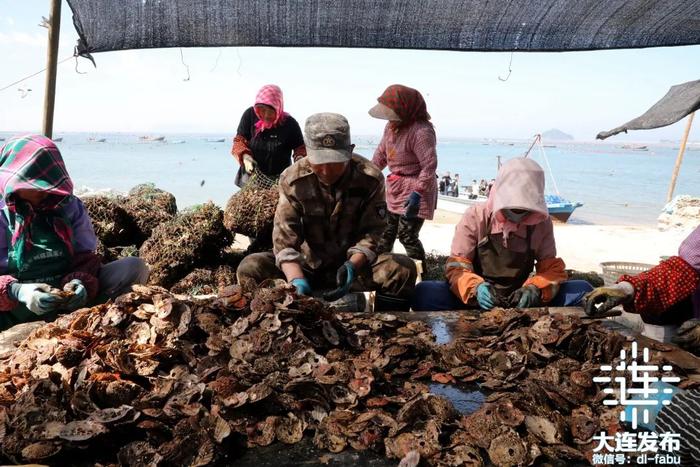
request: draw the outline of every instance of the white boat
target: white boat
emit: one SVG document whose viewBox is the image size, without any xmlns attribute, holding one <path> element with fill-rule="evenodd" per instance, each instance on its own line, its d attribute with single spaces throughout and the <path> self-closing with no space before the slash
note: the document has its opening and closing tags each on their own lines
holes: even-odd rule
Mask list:
<svg viewBox="0 0 700 467">
<path fill-rule="evenodd" d="M 549 214 L 553 219 L 563 223 L 566 223 L 573 213 L 576 208 L 583 206 L 582 203 L 569 201 L 557 195 L 545 195 L 545 199 Z M 479 203 L 483 203 L 487 201 L 487 197 L 480 195 L 473 199 L 466 196 L 461 195 L 457 197 L 442 195 L 438 195 L 438 208 L 444 210 L 451 212 L 462 213 L 470 206 Z"/>
<path fill-rule="evenodd" d="M 548 161 L 542 145 L 540 135 L 536 135 L 535 140 L 523 157 L 527 157 L 536 144 L 539 143 L 541 152 L 546 162 L 546 168 L 549 173 L 555 188 L 555 194 L 545 195 L 545 199 L 550 217 L 562 223 L 566 223 L 576 209 L 584 205 L 579 202 L 572 202 L 560 196 L 559 192 Z M 471 194 L 462 189 L 457 197 L 442 195 L 438 195 L 438 208 L 453 212 L 461 213 L 465 211 L 467 207 L 479 203 L 486 202 L 488 198 L 481 194 L 471 198 Z M 500 169 L 500 157 L 498 157 L 498 165 Z"/>
<path fill-rule="evenodd" d="M 207 138 L 206 141 L 212 143 L 220 143 L 225 142 L 225 138 Z"/>
<path fill-rule="evenodd" d="M 138 138 L 141 139 L 139 140 L 146 142 L 164 142 L 166 137 L 162 136 L 142 136 Z"/>
<path fill-rule="evenodd" d="M 98 138 L 91 137 L 87 138 L 88 143 L 89 142 L 102 143 L 106 142 L 106 138 Z"/>
</svg>

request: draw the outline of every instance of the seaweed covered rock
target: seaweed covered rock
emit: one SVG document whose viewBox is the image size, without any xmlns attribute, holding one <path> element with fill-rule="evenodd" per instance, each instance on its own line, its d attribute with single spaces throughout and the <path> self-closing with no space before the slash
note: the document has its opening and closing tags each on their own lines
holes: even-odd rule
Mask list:
<svg viewBox="0 0 700 467">
<path fill-rule="evenodd" d="M 111 251 L 110 253 L 99 238 L 98 237 L 95 252 L 96 254 L 101 256 L 102 258 L 102 262 L 103 264 L 114 260 L 114 259 L 111 255 Z"/>
<path fill-rule="evenodd" d="M 178 282 L 170 289 L 172 293 L 194 295 L 204 295 L 215 294 L 220 290 L 228 286 L 236 283 L 235 271 L 230 266 L 220 266 L 215 269 L 209 269 L 199 268 L 194 270 Z"/>
<path fill-rule="evenodd" d="M 279 193 L 277 187 L 268 188 L 261 186 L 259 187 L 247 187 L 232 196 L 226 206 L 224 216 L 224 226 L 233 234 L 239 234 L 251 237 L 256 237 L 262 232 L 272 229 L 276 207 L 279 200 Z"/>
<path fill-rule="evenodd" d="M 421 276 L 422 280 L 427 280 L 442 281 L 446 280 L 445 273 L 445 266 L 447 262 L 448 256 L 432 252 L 427 254 L 423 266 L 423 271 Z"/>
<path fill-rule="evenodd" d="M 90 216 L 96 235 L 105 247 L 111 247 L 123 245 L 128 245 L 134 243 L 134 238 L 136 234 L 136 225 L 131 217 L 124 208 L 124 199 L 121 197 L 114 197 L 102 195 L 96 195 L 83 197 L 82 201 Z"/>
<path fill-rule="evenodd" d="M 123 204 L 125 210 L 133 220 L 136 227 L 137 245 L 139 245 L 151 236 L 153 229 L 159 225 L 173 219 L 177 213 L 177 209 L 176 198 L 170 193 L 158 188 L 153 184 L 140 184 L 131 189 Z"/>
<path fill-rule="evenodd" d="M 179 214 L 171 220 L 156 227 L 151 236 L 141 247 L 138 254 L 151 266 L 150 283 L 164 287 L 170 287 L 194 268 L 199 266 L 216 263 L 220 255 L 221 250 L 230 244 L 232 239 L 231 234 L 223 227 L 223 213 L 217 206 L 210 202 Z"/>
<path fill-rule="evenodd" d="M 595 271 L 586 272 L 569 269 L 566 270 L 568 280 L 584 280 L 590 283 L 594 287 L 603 287 L 604 283 L 603 277 Z"/>
</svg>

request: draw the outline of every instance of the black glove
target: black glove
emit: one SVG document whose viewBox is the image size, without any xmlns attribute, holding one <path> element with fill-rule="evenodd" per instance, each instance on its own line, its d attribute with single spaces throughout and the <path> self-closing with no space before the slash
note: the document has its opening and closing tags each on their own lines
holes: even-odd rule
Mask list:
<svg viewBox="0 0 700 467">
<path fill-rule="evenodd" d="M 542 306 L 540 289 L 533 285 L 528 285 L 518 289 L 511 295 L 510 300 L 511 305 L 520 308 L 529 308 Z"/>
<path fill-rule="evenodd" d="M 606 312 L 619 305 L 626 303 L 634 298 L 634 288 L 629 282 L 621 282 L 610 287 L 598 287 L 584 296 L 583 301 L 583 305 L 585 312 L 588 316 L 595 316 Z"/>
<path fill-rule="evenodd" d="M 672 342 L 690 352 L 700 355 L 700 319 L 692 319 L 683 323 L 677 331 L 677 335 L 672 338 Z"/>
</svg>

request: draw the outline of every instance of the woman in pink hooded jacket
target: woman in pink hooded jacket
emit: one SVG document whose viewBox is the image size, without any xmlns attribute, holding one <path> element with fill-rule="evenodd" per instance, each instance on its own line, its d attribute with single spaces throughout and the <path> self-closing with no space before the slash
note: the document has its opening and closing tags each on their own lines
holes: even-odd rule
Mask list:
<svg viewBox="0 0 700 467">
<path fill-rule="evenodd" d="M 503 164 L 487 202 L 477 204 L 467 209 L 456 229 L 445 273 L 448 281 L 424 281 L 417 285 L 413 310 L 450 310 L 471 306 L 487 310 L 497 306 L 527 308 L 548 304 L 552 306 L 570 306 L 578 304 L 586 293 L 593 289 L 586 281 L 568 281 L 563 260 L 557 257 L 553 229 L 544 198 L 544 171 L 535 161 L 525 158 L 515 158 Z"/>
</svg>

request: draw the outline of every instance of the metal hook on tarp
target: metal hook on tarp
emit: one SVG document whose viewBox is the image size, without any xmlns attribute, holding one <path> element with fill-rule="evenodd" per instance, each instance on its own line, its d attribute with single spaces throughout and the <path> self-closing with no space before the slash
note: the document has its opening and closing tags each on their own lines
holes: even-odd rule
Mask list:
<svg viewBox="0 0 700 467">
<path fill-rule="evenodd" d="M 79 71 L 78 66 L 79 64 L 78 59 L 78 55 L 74 55 L 75 61 L 75 72 L 78 74 L 87 74 L 87 72 L 83 72 Z M 94 65 L 94 62 L 93 63 Z"/>
<path fill-rule="evenodd" d="M 505 82 L 508 80 L 511 75 L 512 71 L 512 65 L 514 52 L 511 52 L 511 54 L 508 69 L 508 73 L 506 77 L 504 78 L 502 78 L 499 74 L 498 78 L 500 81 Z"/>
<path fill-rule="evenodd" d="M 185 81 L 189 81 L 191 76 L 190 77 L 190 73 L 189 66 L 185 63 L 184 59 L 184 55 L 181 47 L 180 49 L 181 61 L 183 65 L 186 69 L 187 73 L 187 77 L 182 80 Z"/>
<path fill-rule="evenodd" d="M 211 70 L 210 69 L 210 73 L 215 71 L 218 66 L 219 62 L 220 59 L 222 54 L 222 50 L 219 50 L 219 51 L 216 58 L 215 63 Z"/>
<path fill-rule="evenodd" d="M 87 50 L 84 40 L 80 38 L 77 43 L 77 44 L 74 48 L 74 52 L 73 56 L 75 57 L 76 61 L 76 72 L 83 74 L 77 70 L 77 61 L 78 57 L 82 57 L 87 59 L 91 61 L 94 67 L 96 68 L 96 63 L 93 57 Z"/>
</svg>

